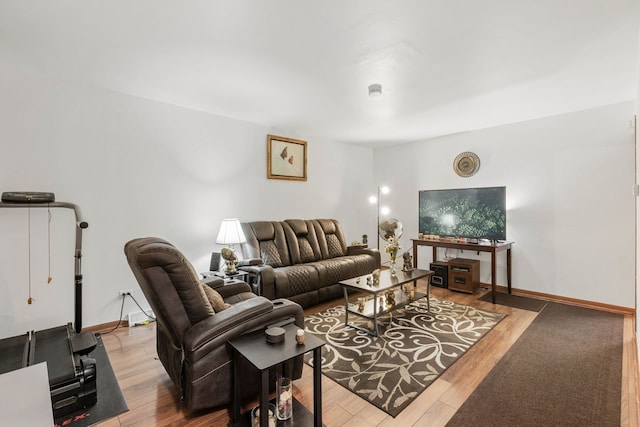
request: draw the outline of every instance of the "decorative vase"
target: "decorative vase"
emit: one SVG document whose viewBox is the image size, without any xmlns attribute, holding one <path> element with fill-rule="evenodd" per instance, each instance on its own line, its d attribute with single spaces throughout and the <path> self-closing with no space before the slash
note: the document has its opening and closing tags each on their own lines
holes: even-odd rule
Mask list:
<svg viewBox="0 0 640 427">
<path fill-rule="evenodd" d="M 393 251 L 390 255 L 390 273 L 393 277 L 394 276 L 396 275 L 396 253 L 394 252 Z"/>
<path fill-rule="evenodd" d="M 280 420 L 288 420 L 292 415 L 292 382 L 290 378 L 282 377 L 277 381 L 276 389 L 277 403 L 277 418 Z"/>
<path fill-rule="evenodd" d="M 269 427 L 276 427 L 277 423 L 275 412 L 275 406 L 272 404 L 268 404 L 268 423 Z M 252 424 L 253 427 L 260 427 L 260 405 L 254 407 L 251 412 Z"/>
</svg>

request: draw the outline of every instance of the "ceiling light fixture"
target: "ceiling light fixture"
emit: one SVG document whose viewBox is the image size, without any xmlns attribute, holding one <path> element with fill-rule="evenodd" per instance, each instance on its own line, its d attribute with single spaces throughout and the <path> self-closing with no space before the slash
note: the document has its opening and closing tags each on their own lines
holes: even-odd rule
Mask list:
<svg viewBox="0 0 640 427">
<path fill-rule="evenodd" d="M 370 97 L 377 97 L 382 95 L 382 86 L 379 84 L 372 84 L 368 86 L 368 93 Z"/>
</svg>

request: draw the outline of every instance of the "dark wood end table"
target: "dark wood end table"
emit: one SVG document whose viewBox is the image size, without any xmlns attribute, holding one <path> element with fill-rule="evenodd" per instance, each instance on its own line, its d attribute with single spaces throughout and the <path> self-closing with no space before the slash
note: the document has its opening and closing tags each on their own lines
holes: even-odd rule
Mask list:
<svg viewBox="0 0 640 427">
<path fill-rule="evenodd" d="M 243 357 L 261 372 L 260 413 L 265 415 L 269 399 L 269 369 L 279 364 L 283 364 L 289 360 L 313 350 L 314 365 L 313 370 L 314 396 L 314 404 L 313 423 L 315 427 L 322 427 L 321 367 L 321 349 L 326 343 L 317 337 L 307 333 L 304 344 L 297 344 L 295 337 L 298 327 L 292 323 L 283 327 L 286 331 L 284 342 L 274 344 L 266 342 L 263 330 L 243 335 L 228 342 L 234 351 L 233 372 L 233 425 L 243 425 L 240 416 L 240 400 L 239 377 L 241 373 L 237 371 L 237 357 Z M 306 424 L 297 422 L 301 411 L 306 410 L 301 404 L 296 405 L 296 401 L 294 397 L 294 405 L 293 420 L 296 425 Z M 261 427 L 268 427 L 268 417 L 261 416 Z"/>
<path fill-rule="evenodd" d="M 416 267 L 418 262 L 418 246 L 432 246 L 432 262 L 438 262 L 437 256 L 438 248 L 449 248 L 463 250 L 467 250 L 478 253 L 483 252 L 489 253 L 491 257 L 491 283 L 492 303 L 496 304 L 496 280 L 497 282 L 496 254 L 500 252 L 506 252 L 507 287 L 510 295 L 512 291 L 512 264 L 511 257 L 512 245 L 516 242 L 508 241 L 501 242 L 496 241 L 473 243 L 442 239 L 412 239 L 413 245 L 413 259 L 414 267 Z"/>
</svg>

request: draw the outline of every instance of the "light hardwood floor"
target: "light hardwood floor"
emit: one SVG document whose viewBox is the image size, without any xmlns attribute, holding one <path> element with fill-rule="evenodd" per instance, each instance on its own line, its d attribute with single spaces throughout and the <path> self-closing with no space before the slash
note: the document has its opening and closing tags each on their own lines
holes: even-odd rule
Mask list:
<svg viewBox="0 0 640 427">
<path fill-rule="evenodd" d="M 472 296 L 434 287 L 431 292 L 433 297 L 509 315 L 473 347 L 395 418 L 390 416 L 326 377 L 322 376 L 323 406 L 323 422 L 327 427 L 348 425 L 352 427 L 365 426 L 444 426 L 452 416 L 533 320 L 537 313 L 484 302 L 476 300 L 487 290 L 481 290 Z M 229 410 L 222 408 L 194 416 L 183 410 L 177 402 L 174 388 L 157 357 L 155 349 L 155 324 L 121 329 L 102 336 L 115 372 L 130 410 L 119 416 L 101 423 L 100 427 L 123 426 L 226 426 L 229 421 Z M 621 413 L 621 426 L 639 426 L 639 418 L 637 381 L 638 369 L 634 333 L 634 321 L 632 316 L 626 315 L 624 323 L 624 338 Z M 308 408 L 313 408 L 312 370 L 305 364 L 302 377 L 294 382 L 294 395 Z M 340 304 L 340 299 L 304 311 L 309 314 Z M 417 286 L 426 286 L 424 281 Z"/>
</svg>

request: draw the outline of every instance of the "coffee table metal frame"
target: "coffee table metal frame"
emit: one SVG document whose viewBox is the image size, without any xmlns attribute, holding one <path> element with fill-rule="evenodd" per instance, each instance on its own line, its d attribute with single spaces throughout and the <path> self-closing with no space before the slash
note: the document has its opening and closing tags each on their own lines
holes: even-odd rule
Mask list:
<svg viewBox="0 0 640 427">
<path fill-rule="evenodd" d="M 388 313 L 412 303 L 422 298 L 427 298 L 427 311 L 431 310 L 429 301 L 430 287 L 428 276 L 432 275 L 434 271 L 418 269 L 413 269 L 409 271 L 397 271 L 395 275 L 391 275 L 390 270 L 381 270 L 378 285 L 368 284 L 367 279 L 370 274 L 338 282 L 343 288 L 345 307 L 345 325 L 364 331 L 374 336 L 379 336 L 378 323 L 378 318 L 381 314 Z M 365 302 L 362 311 L 350 309 L 348 290 L 359 292 L 374 296 Z M 373 330 L 366 329 L 349 323 L 349 314 L 353 314 L 373 321 Z M 427 278 L 426 293 L 415 291 L 416 281 L 423 278 Z M 387 306 L 384 294 L 390 290 L 394 291 L 395 303 Z M 413 282 L 413 299 L 402 290 L 401 286 Z M 382 298 L 382 305 L 379 299 L 380 294 Z"/>
<path fill-rule="evenodd" d="M 237 357 L 242 356 L 261 372 L 261 388 L 259 402 L 261 413 L 267 413 L 261 409 L 267 408 L 269 398 L 269 369 L 279 364 L 283 364 L 289 360 L 313 350 L 314 365 L 313 370 L 314 403 L 313 424 L 317 427 L 322 426 L 321 366 L 321 348 L 326 344 L 323 340 L 310 334 L 306 334 L 304 344 L 297 344 L 295 337 L 298 327 L 292 323 L 282 327 L 286 330 L 284 342 L 274 344 L 267 343 L 262 330 L 240 336 L 228 342 L 234 351 L 233 372 L 233 396 L 232 421 L 233 425 L 240 425 L 240 382 L 239 378 L 242 373 L 237 371 Z M 261 426 L 266 427 L 268 423 L 268 417 L 261 417 Z M 295 422 L 296 417 L 295 410 L 293 417 Z"/>
</svg>

